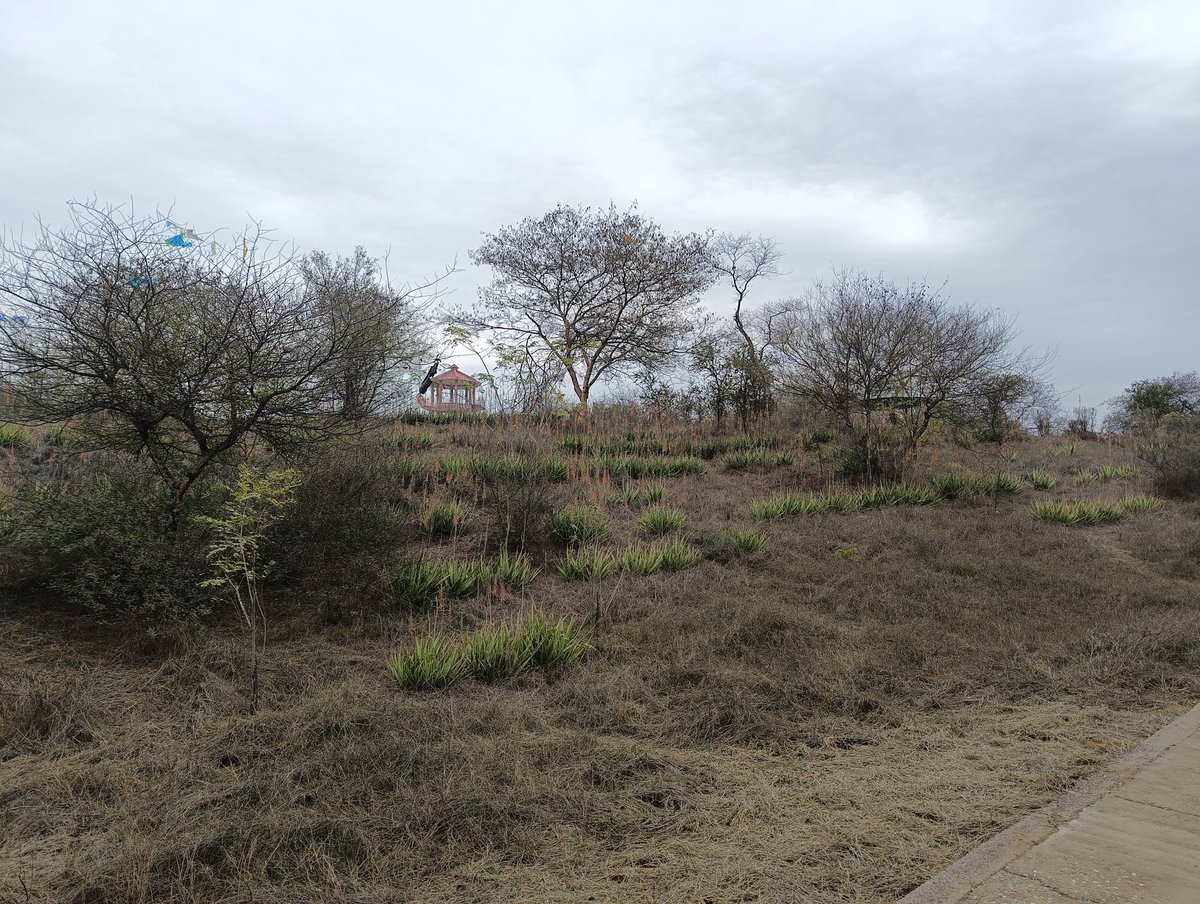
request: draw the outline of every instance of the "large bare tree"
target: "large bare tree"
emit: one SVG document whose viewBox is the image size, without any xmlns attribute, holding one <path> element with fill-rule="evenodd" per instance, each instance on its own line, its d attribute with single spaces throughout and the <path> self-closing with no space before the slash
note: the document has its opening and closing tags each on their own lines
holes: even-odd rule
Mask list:
<svg viewBox="0 0 1200 904">
<path fill-rule="evenodd" d="M 185 498 L 210 467 L 255 441 L 283 454 L 353 427 L 378 406 L 387 390 L 386 372 L 398 348 L 397 333 L 411 326 L 417 300 L 435 284 L 409 290 L 393 291 L 364 254 L 340 263 L 317 255 L 303 266 L 255 229 L 225 246 L 173 238 L 167 245 L 161 216 L 137 218 L 116 207 L 73 202 L 68 227 L 55 231 L 43 225 L 31 241 L 6 240 L 0 248 L 0 304 L 8 316 L 0 322 L 0 356 L 8 389 L 22 417 L 35 423 L 71 422 L 86 430 L 94 443 L 148 457 L 170 493 L 165 527 L 176 530 Z"/>
<path fill-rule="evenodd" d="M 554 361 L 563 369 L 582 408 L 586 409 L 594 386 L 605 378 L 654 366 L 684 350 L 683 342 L 703 290 L 713 281 L 706 234 L 668 235 L 655 222 L 632 209 L 622 211 L 613 206 L 598 210 L 559 205 L 540 218 L 530 218 L 489 235 L 470 255 L 473 262 L 493 269 L 494 281 L 480 291 L 479 304 L 471 311 L 457 311 L 452 316 L 467 329 L 488 331 L 500 343 L 522 347 Z"/>
<path fill-rule="evenodd" d="M 1029 368 L 1028 356 L 1011 348 L 1016 335 L 1014 319 L 997 311 L 951 304 L 941 291 L 922 282 L 900 286 L 882 277 L 845 269 L 814 283 L 806 295 L 782 309 L 775 321 L 776 349 L 784 365 L 783 385 L 836 420 L 860 449 L 864 474 L 870 479 L 892 470 L 900 458 L 912 451 L 936 418 L 961 421 L 974 417 L 1002 375 L 1020 375 Z"/>
</svg>

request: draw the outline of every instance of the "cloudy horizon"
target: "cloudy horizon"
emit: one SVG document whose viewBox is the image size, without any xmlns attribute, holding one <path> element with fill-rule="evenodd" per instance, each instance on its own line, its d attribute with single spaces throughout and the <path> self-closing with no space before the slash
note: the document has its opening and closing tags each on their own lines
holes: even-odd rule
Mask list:
<svg viewBox="0 0 1200 904">
<path fill-rule="evenodd" d="M 810 3 L 706 4 L 485 5 L 243 4 L 216 2 L 197 6 L 49 4 L 7 0 L 0 46 L 0 162 L 7 177 L 0 203 L 0 225 L 15 232 L 38 216 L 62 224 L 71 197 L 172 209 L 175 218 L 201 231 L 242 226 L 251 215 L 308 250 L 389 252 L 392 275 L 418 280 L 457 260 L 460 270 L 446 281 L 455 301 L 469 302 L 488 275 L 466 259 L 481 234 L 563 204 L 637 206 L 672 232 L 712 229 L 774 236 L 785 255 L 783 277 L 755 287 L 753 304 L 794 295 L 836 265 L 947 284 L 952 299 L 1017 313 L 1024 344 L 1058 350 L 1051 374 L 1066 407 L 1101 404 L 1135 379 L 1198 369 L 1200 257 L 1200 6 L 1183 2 L 1127 3 L 844 4 L 831 11 Z M 714 310 L 728 312 L 728 296 L 715 289 L 708 299 Z"/>
</svg>

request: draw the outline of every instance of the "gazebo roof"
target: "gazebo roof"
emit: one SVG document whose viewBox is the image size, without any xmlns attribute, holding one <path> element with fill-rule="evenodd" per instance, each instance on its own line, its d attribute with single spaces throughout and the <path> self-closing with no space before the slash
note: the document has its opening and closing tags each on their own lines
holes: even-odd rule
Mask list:
<svg viewBox="0 0 1200 904">
<path fill-rule="evenodd" d="M 433 377 L 431 382 L 436 385 L 466 385 L 477 386 L 481 385 L 480 381 L 468 374 L 459 370 L 458 365 L 451 365 L 449 369 Z"/>
</svg>

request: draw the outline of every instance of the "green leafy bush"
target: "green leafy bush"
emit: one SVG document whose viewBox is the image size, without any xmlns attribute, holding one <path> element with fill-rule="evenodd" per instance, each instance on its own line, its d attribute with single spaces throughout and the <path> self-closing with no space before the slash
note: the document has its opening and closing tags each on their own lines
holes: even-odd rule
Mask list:
<svg viewBox="0 0 1200 904">
<path fill-rule="evenodd" d="M 448 687 L 468 673 L 462 649 L 439 634 L 415 640 L 411 649 L 393 657 L 389 663 L 389 670 L 393 678 L 403 687 L 415 690 L 429 690 Z"/>
<path fill-rule="evenodd" d="M 617 563 L 615 557 L 609 552 L 600 547 L 580 546 L 570 548 L 558 568 L 561 575 L 569 580 L 600 580 L 610 575 L 614 570 Z"/>
<path fill-rule="evenodd" d="M 679 531 L 685 526 L 685 516 L 677 509 L 658 506 L 647 510 L 643 513 L 638 522 L 640 527 L 647 532 L 660 535 Z"/>
<path fill-rule="evenodd" d="M 409 650 L 392 657 L 388 664 L 389 671 L 396 682 L 406 689 L 425 690 L 445 688 L 465 677 L 492 682 L 515 676 L 531 668 L 547 668 L 577 661 L 591 649 L 575 622 L 564 618 L 552 618 L 537 610 L 533 610 L 515 622 L 484 626 L 456 642 L 439 634 L 417 639 Z"/>
<path fill-rule="evenodd" d="M 1058 480 L 1051 474 L 1043 470 L 1034 470 L 1030 476 L 1030 482 L 1037 490 L 1046 491 L 1054 488 Z"/>
<path fill-rule="evenodd" d="M 663 566 L 663 552 L 660 544 L 651 544 L 647 546 L 631 546 L 622 551 L 617 558 L 618 566 L 624 571 L 640 575 L 651 575 L 661 570 Z"/>
<path fill-rule="evenodd" d="M 1036 519 L 1057 522 L 1068 525 L 1108 523 L 1119 520 L 1125 511 L 1120 504 L 1101 502 L 1078 501 L 1074 502 L 1060 501 L 1042 501 L 1034 503 L 1032 510 L 1033 515 Z"/>
<path fill-rule="evenodd" d="M 84 608 L 103 619 L 134 618 L 142 620 L 148 629 L 160 622 L 196 618 L 209 613 L 213 600 L 212 590 L 199 586 L 209 576 L 205 552 L 209 533 L 197 517 L 215 510 L 221 498 L 207 483 L 189 499 L 175 532 L 166 530 L 167 498 L 160 480 L 140 463 L 123 455 L 95 453 L 85 461 L 71 462 L 68 471 L 38 475 L 8 474 L 10 494 L 3 512 L 3 533 L 9 555 L 13 557 L 14 582 L 28 592 L 40 592 Z"/>
<path fill-rule="evenodd" d="M 663 566 L 666 570 L 677 571 L 692 567 L 700 561 L 701 557 L 698 551 L 678 537 L 674 537 L 666 540 L 660 541 L 656 545 L 662 554 Z"/>
<path fill-rule="evenodd" d="M 435 503 L 424 516 L 421 521 L 422 527 L 430 536 L 458 536 L 466 531 L 470 516 L 470 508 L 458 500 L 449 500 Z"/>
<path fill-rule="evenodd" d="M 551 520 L 551 531 L 566 544 L 592 543 L 602 541 L 608 537 L 610 530 L 607 514 L 591 506 L 572 504 L 555 513 Z"/>
<path fill-rule="evenodd" d="M 762 549 L 766 542 L 766 536 L 762 532 L 749 529 L 736 528 L 729 531 L 729 536 L 732 543 L 744 553 L 752 554 Z"/>
</svg>

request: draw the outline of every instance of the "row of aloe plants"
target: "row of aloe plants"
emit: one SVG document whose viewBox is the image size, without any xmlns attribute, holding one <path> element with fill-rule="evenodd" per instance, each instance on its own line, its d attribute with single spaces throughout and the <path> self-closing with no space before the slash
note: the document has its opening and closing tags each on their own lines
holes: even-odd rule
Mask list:
<svg viewBox="0 0 1200 904">
<path fill-rule="evenodd" d="M 581 630 L 573 621 L 563 618 L 554 619 L 535 609 L 517 621 L 485 626 L 462 638 L 452 639 L 440 634 L 418 638 L 410 648 L 393 656 L 388 663 L 389 671 L 396 682 L 407 689 L 424 690 L 445 688 L 468 676 L 488 683 L 509 678 L 531 669 L 549 667 L 577 661 L 589 651 L 590 647 Z"/>
<path fill-rule="evenodd" d="M 387 572 L 385 584 L 395 600 L 411 607 L 419 607 L 439 597 L 446 599 L 461 599 L 489 587 L 502 587 L 516 592 L 530 584 L 539 573 L 525 554 L 503 551 L 498 556 L 463 561 L 420 559 L 401 563 Z"/>
<path fill-rule="evenodd" d="M 642 575 L 648 575 L 663 571 L 680 571 L 698 564 L 702 557 L 694 547 L 677 537 L 672 537 L 645 544 L 632 545 L 621 551 L 612 551 L 596 545 L 572 546 L 558 566 L 559 573 L 569 580 L 601 580 L 619 571 Z"/>
</svg>

